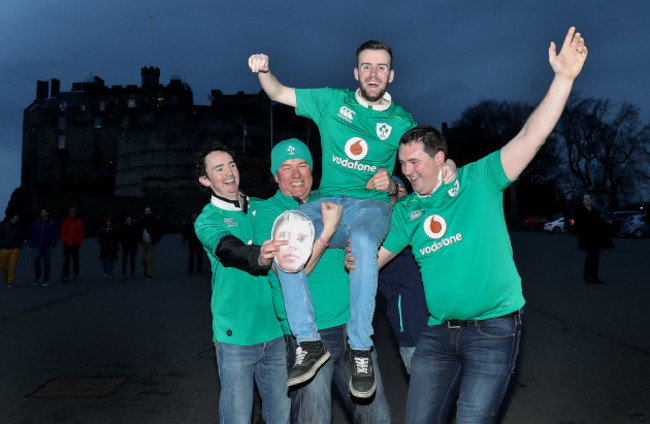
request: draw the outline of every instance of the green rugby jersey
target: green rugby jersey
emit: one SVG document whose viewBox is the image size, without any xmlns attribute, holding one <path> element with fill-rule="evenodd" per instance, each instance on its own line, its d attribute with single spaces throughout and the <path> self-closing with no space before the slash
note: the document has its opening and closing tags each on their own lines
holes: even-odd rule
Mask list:
<svg viewBox="0 0 650 424">
<path fill-rule="evenodd" d="M 503 192 L 511 182 L 503 171 L 499 150 L 480 160 L 459 169 L 456 180 L 450 184 L 439 187 L 431 197 L 420 197 L 414 193 L 394 206 L 392 218 L 392 227 L 382 247 L 397 254 L 409 243 L 422 274 L 427 306 L 430 314 L 429 325 L 437 325 L 449 319 L 473 319 L 480 320 L 498 317 L 519 310 L 524 304 L 521 283 L 513 258 L 512 248 L 505 221 L 503 206 Z"/>
<path fill-rule="evenodd" d="M 282 329 L 274 309 L 271 289 L 267 276 L 253 276 L 246 272 L 233 267 L 224 267 L 214 253 L 222 237 L 231 234 L 249 245 L 253 240 L 253 216 L 213 197 L 211 203 L 205 206 L 195 222 L 196 234 L 202 243 L 211 263 L 212 283 L 211 307 L 213 318 L 212 324 L 214 341 L 243 346 L 247 346 L 270 341 L 283 335 Z"/>
<path fill-rule="evenodd" d="M 390 199 L 386 192 L 365 189 L 366 182 L 382 167 L 387 169 L 389 174 L 393 173 L 399 140 L 406 131 L 416 125 L 410 113 L 400 106 L 394 103 L 372 107 L 367 107 L 359 102 L 354 91 L 347 89 L 321 88 L 317 89 L 296 89 L 297 108 L 295 114 L 312 119 L 318 127 L 321 135 L 322 153 L 322 177 L 319 190 L 322 197 L 344 195 L 356 198 L 370 198 L 389 202 Z M 386 93 L 385 98 L 390 100 L 390 96 Z"/>
<path fill-rule="evenodd" d="M 349 306 L 350 302 L 349 277 L 344 267 L 344 258 L 345 254 L 343 249 L 326 249 L 318 263 L 308 277 L 308 282 L 312 298 L 316 322 L 320 330 L 334 327 L 347 323 L 350 315 Z M 274 196 L 266 200 L 250 202 L 254 217 L 254 244 L 260 244 L 271 237 L 271 232 L 274 220 L 284 211 L 296 209 L 299 203 L 292 197 L 284 195 L 278 190 Z M 269 278 L 272 287 L 276 313 L 281 320 L 285 334 L 291 334 L 287 320 L 283 295 L 276 272 L 270 271 Z M 318 194 L 312 191 L 309 201 L 318 200 Z"/>
</svg>

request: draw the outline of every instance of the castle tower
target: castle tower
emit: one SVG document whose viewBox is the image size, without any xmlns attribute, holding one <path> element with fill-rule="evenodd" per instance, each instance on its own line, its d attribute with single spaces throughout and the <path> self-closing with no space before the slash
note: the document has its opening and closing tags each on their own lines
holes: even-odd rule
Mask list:
<svg viewBox="0 0 650 424">
<path fill-rule="evenodd" d="M 145 67 L 141 68 L 142 86 L 143 89 L 155 89 L 159 87 L 160 70 L 159 68 L 150 66 L 151 67 Z"/>
</svg>

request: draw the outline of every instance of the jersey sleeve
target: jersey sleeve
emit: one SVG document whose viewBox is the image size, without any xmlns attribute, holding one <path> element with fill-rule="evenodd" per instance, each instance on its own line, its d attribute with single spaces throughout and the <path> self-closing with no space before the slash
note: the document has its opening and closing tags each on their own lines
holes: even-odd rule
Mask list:
<svg viewBox="0 0 650 424">
<path fill-rule="evenodd" d="M 315 89 L 295 89 L 297 106 L 295 110 L 297 115 L 312 119 L 317 125 L 320 121 L 322 112 L 331 98 L 333 90 L 328 88 L 319 88 Z"/>
<path fill-rule="evenodd" d="M 462 168 L 463 172 L 467 172 L 470 177 L 484 185 L 484 187 L 493 192 L 503 192 L 513 181 L 509 180 L 506 174 L 501 161 L 501 150 L 498 150 Z"/>
<path fill-rule="evenodd" d="M 405 206 L 404 208 L 406 202 L 401 202 L 394 205 L 391 221 L 391 228 L 387 236 L 382 245 L 386 249 L 392 253 L 399 254 L 403 249 L 407 247 L 409 243 L 409 239 L 406 235 L 408 234 L 404 217 L 407 213 Z"/>
<path fill-rule="evenodd" d="M 269 202 L 261 202 L 256 205 L 254 217 L 253 226 L 254 229 L 253 242 L 260 245 L 266 240 L 271 238 L 273 224 L 275 220 L 283 211 L 283 209 Z"/>
<path fill-rule="evenodd" d="M 196 234 L 199 239 L 207 251 L 214 253 L 222 238 L 228 235 L 233 235 L 222 222 L 222 220 L 215 219 L 214 215 L 218 213 L 217 211 L 207 212 L 203 212 L 196 220 L 194 225 Z"/>
</svg>

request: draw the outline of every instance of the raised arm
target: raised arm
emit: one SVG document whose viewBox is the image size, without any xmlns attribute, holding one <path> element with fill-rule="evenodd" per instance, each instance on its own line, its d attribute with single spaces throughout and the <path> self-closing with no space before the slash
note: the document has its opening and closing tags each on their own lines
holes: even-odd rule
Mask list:
<svg viewBox="0 0 650 424">
<path fill-rule="evenodd" d="M 588 50 L 580 33 L 576 32 L 575 27 L 571 27 L 566 36 L 559 54 L 556 54 L 556 44 L 552 41 L 549 48 L 549 61 L 555 74 L 554 78 L 547 93 L 540 103 L 530 116 L 519 133 L 501 149 L 501 161 L 506 174 L 510 180 L 515 180 L 532 160 L 537 152 L 543 145 L 558 121 L 572 89 L 574 80 L 580 73 L 587 56 Z"/>
<path fill-rule="evenodd" d="M 323 230 L 319 237 L 315 240 L 311 255 L 304 268 L 307 275 L 311 273 L 319 261 L 328 246 L 330 241 L 337 229 L 343 212 L 341 206 L 332 202 L 323 202 L 321 205 L 321 212 L 323 220 Z"/>
<path fill-rule="evenodd" d="M 259 80 L 262 88 L 272 101 L 273 100 L 295 108 L 297 105 L 296 96 L 294 88 L 288 87 L 284 85 L 270 72 L 269 65 L 269 57 L 265 54 L 254 54 L 249 57 L 248 63 L 252 72 L 258 74 Z"/>
</svg>

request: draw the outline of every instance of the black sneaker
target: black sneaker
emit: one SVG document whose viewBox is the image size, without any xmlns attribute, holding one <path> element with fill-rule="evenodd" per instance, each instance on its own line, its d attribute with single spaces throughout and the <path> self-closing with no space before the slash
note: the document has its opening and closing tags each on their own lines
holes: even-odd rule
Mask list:
<svg viewBox="0 0 650 424">
<path fill-rule="evenodd" d="M 303 342 L 299 344 L 296 350 L 296 360 L 294 365 L 289 372 L 287 382 L 287 386 L 293 386 L 308 381 L 315 375 L 318 370 L 330 357 L 330 353 L 324 345 L 321 340 L 310 342 Z"/>
<path fill-rule="evenodd" d="M 360 398 L 369 398 L 375 393 L 376 385 L 370 350 L 351 350 L 352 374 L 350 384 L 350 390 L 353 396 Z"/>
</svg>

